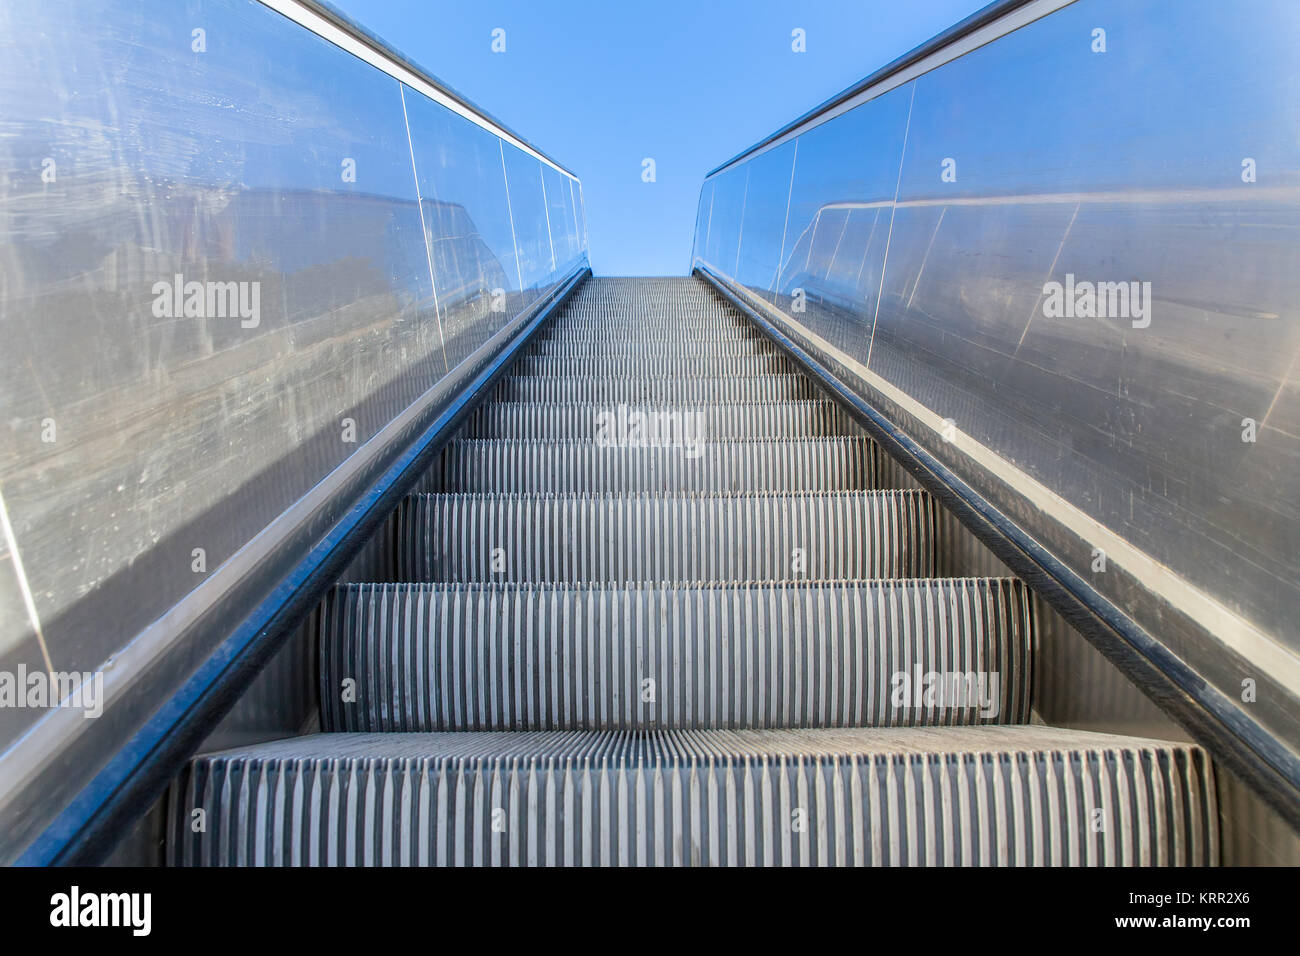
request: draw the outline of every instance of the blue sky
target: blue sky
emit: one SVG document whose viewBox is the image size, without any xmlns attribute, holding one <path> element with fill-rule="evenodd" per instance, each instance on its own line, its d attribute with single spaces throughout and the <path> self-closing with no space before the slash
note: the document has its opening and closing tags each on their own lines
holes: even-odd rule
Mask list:
<svg viewBox="0 0 1300 956">
<path fill-rule="evenodd" d="M 699 187 L 707 171 L 803 112 L 985 5 L 986 0 L 746 0 L 665 0 L 652 4 L 615 0 L 566 0 L 559 2 L 480 0 L 332 0 L 336 6 L 579 175 L 585 191 L 592 268 L 597 275 L 673 275 L 687 272 Z M 506 53 L 491 52 L 492 30 L 505 29 Z M 642 159 L 655 159 L 657 182 L 642 182 Z M 807 52 L 792 52 L 791 31 L 805 30 Z"/>
</svg>

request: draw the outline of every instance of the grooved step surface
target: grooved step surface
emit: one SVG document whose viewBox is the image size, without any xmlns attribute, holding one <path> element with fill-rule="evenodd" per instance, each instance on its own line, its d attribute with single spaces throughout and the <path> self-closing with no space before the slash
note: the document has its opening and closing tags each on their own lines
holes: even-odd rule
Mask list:
<svg viewBox="0 0 1300 956">
<path fill-rule="evenodd" d="M 601 433 L 622 436 L 635 432 L 648 437 L 679 434 L 688 422 L 697 424 L 705 435 L 718 439 L 747 438 L 792 438 L 855 435 L 859 431 L 849 416 L 831 401 L 804 401 L 782 403 L 712 404 L 686 406 L 573 403 L 547 403 L 487 402 L 472 413 L 464 429 L 465 438 L 532 439 L 571 439 L 596 440 Z"/>
<path fill-rule="evenodd" d="M 666 357 L 691 358 L 702 356 L 747 356 L 776 354 L 776 347 L 765 339 L 750 339 L 719 341 L 692 341 L 673 339 L 659 341 L 652 346 L 639 342 L 630 342 L 624 338 L 612 337 L 557 341 L 538 338 L 530 343 L 525 354 L 568 357 L 601 356 L 618 357 L 633 361 L 647 354 Z"/>
<path fill-rule="evenodd" d="M 401 581 L 594 582 L 672 581 L 693 582 L 929 577 L 934 574 L 934 500 L 919 490 L 788 494 L 569 496 L 475 495 L 411 495 L 396 512 L 397 566 Z"/>
<path fill-rule="evenodd" d="M 551 377 L 582 378 L 660 378 L 676 376 L 706 378 L 751 377 L 775 374 L 791 375 L 796 371 L 791 361 L 779 353 L 730 356 L 704 355 L 663 355 L 650 353 L 645 355 L 597 356 L 572 357 L 539 355 L 524 356 L 512 369 L 512 374 Z"/>
<path fill-rule="evenodd" d="M 612 325 L 593 321 L 586 323 L 567 323 L 551 326 L 540 331 L 537 337 L 543 341 L 566 342 L 603 341 L 616 336 L 622 341 L 643 345 L 648 349 L 661 342 L 710 342 L 721 343 L 746 341 L 763 342 L 762 334 L 752 326 L 706 324 L 651 327 L 630 324 Z"/>
<path fill-rule="evenodd" d="M 353 585 L 334 589 L 320 610 L 323 731 L 411 731 L 511 729 L 641 729 L 947 725 L 1028 721 L 1032 611 L 1028 589 L 1010 578 L 758 586 L 608 588 L 417 585 Z"/>
<path fill-rule="evenodd" d="M 1210 763 L 1197 746 L 1030 725 L 1037 607 L 1025 584 L 1010 578 L 934 578 L 935 573 L 1006 570 L 923 491 L 883 489 L 913 480 L 737 310 L 697 279 L 589 279 L 537 334 L 416 486 L 377 534 L 349 576 L 391 576 L 404 583 L 338 585 L 313 615 L 323 733 L 198 756 L 172 785 L 168 853 L 173 864 L 501 864 L 820 864 L 1215 864 L 1218 860 L 1216 788 Z"/>
<path fill-rule="evenodd" d="M 633 378 L 618 379 L 598 378 L 570 378 L 508 375 L 501 380 L 494 397 L 500 401 L 537 402 L 638 402 L 676 404 L 775 402 L 812 399 L 820 397 L 806 376 L 778 375 L 743 378 Z"/>
<path fill-rule="evenodd" d="M 462 440 L 450 443 L 424 486 L 427 491 L 478 493 L 497 492 L 541 493 L 683 491 L 709 492 L 866 490 L 876 486 L 876 446 L 867 438 L 834 438 L 774 441 L 717 441 L 695 433 L 696 423 L 690 422 L 682 434 L 664 436 L 677 445 L 665 447 L 616 447 L 588 441 Z"/>
<path fill-rule="evenodd" d="M 320 734 L 197 757 L 173 790 L 172 863 L 281 865 L 580 864 L 628 865 L 1207 864 L 1217 863 L 1215 794 L 1205 753 L 1191 745 L 1035 727 L 823 730 L 377 734 Z M 194 808 L 205 810 L 206 827 L 198 834 L 189 826 Z"/>
<path fill-rule="evenodd" d="M 553 330 L 564 332 L 577 329 L 591 331 L 605 330 L 638 332 L 649 331 L 659 333 L 681 329 L 731 330 L 748 334 L 754 330 L 743 318 L 716 305 L 711 308 L 675 309 L 670 313 L 665 310 L 659 315 L 647 314 L 653 307 L 630 308 L 626 305 L 605 305 L 601 306 L 577 304 L 570 308 L 549 327 Z"/>
</svg>

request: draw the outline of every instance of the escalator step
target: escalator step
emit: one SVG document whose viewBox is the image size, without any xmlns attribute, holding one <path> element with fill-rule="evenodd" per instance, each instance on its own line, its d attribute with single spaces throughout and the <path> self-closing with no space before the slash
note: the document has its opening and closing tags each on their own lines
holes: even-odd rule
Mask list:
<svg viewBox="0 0 1300 956">
<path fill-rule="evenodd" d="M 682 305 L 667 309 L 631 302 L 574 302 L 551 326 L 556 329 L 579 327 L 657 329 L 693 328 L 706 327 L 745 329 L 748 325 L 747 321 L 735 312 L 715 304 Z"/>
<path fill-rule="evenodd" d="M 804 401 L 778 403 L 712 404 L 690 406 L 610 405 L 583 403 L 547 403 L 487 402 L 472 413 L 464 429 L 465 438 L 536 439 L 569 438 L 595 440 L 602 431 L 612 428 L 619 436 L 651 424 L 662 432 L 673 429 L 689 415 L 702 424 L 703 433 L 715 439 L 816 437 L 852 435 L 858 432 L 851 418 L 833 401 Z"/>
<path fill-rule="evenodd" d="M 612 379 L 606 378 L 573 379 L 569 378 L 507 375 L 498 385 L 494 398 L 500 401 L 529 402 L 586 402 L 676 404 L 775 402 L 820 398 L 810 380 L 801 375 L 775 375 L 744 378 L 680 378 L 676 377 Z"/>
<path fill-rule="evenodd" d="M 438 465 L 428 474 L 422 491 L 458 493 L 600 493 L 661 491 L 668 492 L 817 491 L 866 490 L 877 486 L 877 448 L 871 440 L 864 437 L 764 440 L 713 440 L 695 431 L 698 422 L 689 419 L 686 428 L 663 437 L 674 445 L 621 447 L 590 441 L 509 439 L 457 440 L 448 444 Z M 606 441 L 618 438 L 611 432 Z"/>
<path fill-rule="evenodd" d="M 550 377 L 589 378 L 661 378 L 675 376 L 708 378 L 751 377 L 779 374 L 793 374 L 796 370 L 792 362 L 780 353 L 730 356 L 690 355 L 667 356 L 656 354 L 644 355 L 567 357 L 539 355 L 524 356 L 511 370 L 511 374 Z"/>
<path fill-rule="evenodd" d="M 695 582 L 933 577 L 935 564 L 935 504 L 920 490 L 776 494 L 696 495 L 410 495 L 394 515 L 398 580 L 444 582 Z"/>
<path fill-rule="evenodd" d="M 656 327 L 643 324 L 628 323 L 619 328 L 592 322 L 584 325 L 570 325 L 560 324 L 544 328 L 537 333 L 539 340 L 558 342 L 594 342 L 606 341 L 614 339 L 652 349 L 656 344 L 669 342 L 698 343 L 767 342 L 756 327 L 737 325 L 664 325 Z"/>
<path fill-rule="evenodd" d="M 934 578 L 936 569 L 963 566 L 946 548 L 952 518 L 921 490 L 875 490 L 899 469 L 778 347 L 700 280 L 589 279 L 533 340 L 420 482 L 375 537 L 356 576 L 386 575 L 405 583 L 341 584 L 328 593 L 305 634 L 316 639 L 321 733 L 197 756 L 172 786 L 168 848 L 172 864 L 966 864 L 1217 864 L 1217 793 L 1210 762 L 1196 745 L 1043 727 L 1030 705 L 1038 613 L 1031 590 L 1013 578 Z"/>
<path fill-rule="evenodd" d="M 323 731 L 535 730 L 954 725 L 1028 722 L 1032 595 L 1013 579 L 945 579 L 760 586 L 598 588 L 491 585 L 348 585 L 333 589 L 319 611 Z"/>
<path fill-rule="evenodd" d="M 171 863 L 240 865 L 583 864 L 627 865 L 1216 864 L 1216 804 L 1212 770 L 1203 751 L 1193 745 L 1040 727 L 397 734 L 317 734 L 195 757 L 172 791 Z M 190 823 L 201 808 L 207 822 L 197 833 Z"/>
<path fill-rule="evenodd" d="M 570 357 L 615 357 L 632 361 L 651 352 L 657 356 L 687 359 L 699 357 L 730 356 L 750 356 L 779 354 L 779 350 L 771 342 L 764 339 L 750 339 L 725 342 L 708 342 L 677 340 L 667 340 L 651 346 L 611 336 L 581 341 L 561 341 L 534 339 L 524 350 L 523 355 Z"/>
</svg>

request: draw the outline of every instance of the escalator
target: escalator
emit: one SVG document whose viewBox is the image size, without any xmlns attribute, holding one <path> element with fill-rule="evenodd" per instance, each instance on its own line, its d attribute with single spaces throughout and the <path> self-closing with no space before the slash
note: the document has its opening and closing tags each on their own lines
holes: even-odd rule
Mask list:
<svg viewBox="0 0 1300 956">
<path fill-rule="evenodd" d="M 383 578 L 336 584 L 313 616 L 320 698 L 319 732 L 196 755 L 171 788 L 168 856 L 177 865 L 1217 864 L 1220 855 L 1214 770 L 1197 744 L 1050 727 L 1035 716 L 1034 659 L 1042 608 L 1029 587 L 1012 576 L 954 576 L 946 517 L 929 492 L 903 484 L 886 452 L 736 308 L 700 279 L 590 278 L 538 332 L 371 542 Z"/>
<path fill-rule="evenodd" d="M 90 30 L 72 0 L 14 0 L 0 8 L 0 325 L 0 388 L 7 439 L 0 448 L 0 863 L 26 865 L 1251 865 L 1300 864 L 1300 296 L 1294 59 L 1300 6 L 1263 0 L 1235 19 L 1210 0 L 997 0 L 776 130 L 701 176 L 683 278 L 594 278 L 606 250 L 588 241 L 588 200 L 578 174 L 324 0 L 104 0 Z M 697 88 L 681 121 L 730 109 L 723 91 Z M 585 103 L 558 97 L 546 109 L 587 123 Z M 672 207 L 668 181 L 635 186 Z M 694 20 L 665 17 L 663 29 L 699 33 Z"/>
</svg>

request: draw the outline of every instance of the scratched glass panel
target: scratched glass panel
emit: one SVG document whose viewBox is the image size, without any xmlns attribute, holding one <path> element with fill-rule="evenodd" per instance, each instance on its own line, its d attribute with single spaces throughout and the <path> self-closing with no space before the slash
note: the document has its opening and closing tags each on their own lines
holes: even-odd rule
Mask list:
<svg viewBox="0 0 1300 956">
<path fill-rule="evenodd" d="M 580 254 L 577 239 L 576 215 L 572 205 L 572 193 L 569 187 L 570 178 L 545 166 L 543 173 L 547 186 L 548 205 L 552 210 L 552 238 L 557 258 L 557 278 L 565 274 L 576 265 Z"/>
<path fill-rule="evenodd" d="M 542 174 L 545 187 L 550 238 L 554 252 L 555 268 L 551 281 L 555 282 L 575 265 L 577 260 L 576 229 L 570 204 L 570 192 L 568 186 L 568 177 L 546 164 L 542 164 Z"/>
<path fill-rule="evenodd" d="M 917 437 L 1232 699 L 1239 698 L 1243 675 L 1276 681 L 1277 693 L 1262 694 L 1251 715 L 1296 740 L 1300 591 L 1300 277 L 1295 266 L 1300 227 L 1300 76 L 1293 67 L 1300 7 L 1263 0 L 1231 18 L 1209 0 L 1180 3 L 1175 27 L 1161 7 L 1102 0 L 1068 6 L 801 135 L 776 302 L 834 369 L 855 374 L 865 364 L 893 390 L 871 393 L 887 405 L 896 399 L 953 420 L 958 440 L 948 444 L 923 427 Z M 1046 514 L 977 465 L 971 442 L 985 446 L 1073 507 Z M 735 222 L 755 195 L 736 186 L 754 159 L 712 179 L 712 219 Z M 1078 526 L 1095 540 L 1108 529 L 1142 553 L 1112 559 L 1111 574 L 1094 572 L 1095 557 L 1073 537 Z M 726 276 L 737 276 L 716 237 L 706 233 L 703 258 Z M 792 308 L 797 288 L 808 294 L 805 313 Z M 851 124 L 874 122 L 878 128 L 852 135 Z M 1099 24 L 1105 28 L 1105 51 L 1095 50 Z"/>
<path fill-rule="evenodd" d="M 505 325 L 512 316 L 511 305 L 517 305 L 519 286 L 510 216 L 498 138 L 479 125 L 407 88 L 405 101 L 443 333 L 447 346 L 447 367 L 455 367 Z M 497 297 L 498 310 L 492 310 L 495 289 L 509 294 Z"/>
<path fill-rule="evenodd" d="M 510 145 L 504 145 L 504 155 L 515 235 L 515 243 L 522 285 L 525 291 L 525 304 L 534 301 L 547 284 L 554 269 L 554 265 L 541 170 L 542 164 L 533 157 Z"/>
<path fill-rule="evenodd" d="M 892 210 L 911 95 L 910 85 L 890 91 L 798 137 L 776 301 L 791 312 L 796 288 L 803 291 L 803 324 L 859 362 L 865 363 L 889 236 Z"/>
<path fill-rule="evenodd" d="M 701 190 L 697 211 L 696 226 L 693 247 L 693 264 L 695 258 L 702 255 L 707 245 L 712 208 L 714 185 L 713 180 L 707 180 Z"/>
<path fill-rule="evenodd" d="M 567 178 L 567 185 L 569 192 L 569 203 L 574 226 L 574 240 L 578 261 L 582 264 L 587 264 L 589 258 L 586 237 L 580 185 L 575 179 Z"/>
<path fill-rule="evenodd" d="M 762 154 L 747 164 L 749 179 L 739 246 L 737 279 L 752 292 L 767 299 L 777 275 L 776 263 L 780 262 L 795 143 L 787 142 Z"/>
<path fill-rule="evenodd" d="M 588 257 L 588 242 L 584 203 L 581 182 L 571 179 L 569 185 L 576 218 L 576 232 L 580 249 L 583 256 Z"/>
<path fill-rule="evenodd" d="M 582 228 L 581 209 L 579 203 L 579 192 L 572 177 L 564 177 L 562 181 L 565 191 L 565 199 L 572 231 L 570 238 L 572 253 L 572 262 L 575 266 L 585 264 L 587 260 L 587 253 Z"/>
<path fill-rule="evenodd" d="M 1300 409 L 1296 362 L 1300 349 L 1300 272 L 1293 267 L 1300 233 L 1300 97 L 1294 57 L 1300 10 L 1286 3 L 1261 5 L 1261 17 L 1229 17 L 1208 1 L 1180 5 L 1178 30 L 1164 28 L 1156 9 L 1109 0 L 1064 10 L 919 79 L 871 367 L 925 403 L 1242 616 L 1300 649 L 1293 620 L 1300 601 Z M 1100 316 L 1051 315 L 1044 284 L 1109 283 Z M 1242 182 L 1244 156 L 1269 173 L 1254 183 Z M 1242 442 L 1244 417 L 1262 423 L 1256 443 Z M 1092 29 L 1105 23 L 1107 52 L 1093 53 Z M 1079 133 L 1084 115 L 1101 120 L 1093 136 Z M 988 381 L 998 381 L 998 401 L 988 401 Z"/>
<path fill-rule="evenodd" d="M 4 9 L 5 67 L 0 76 L 5 225 L 0 241 L 3 299 L 3 403 L 12 432 L 0 468 L 4 498 L 55 668 L 90 671 L 195 585 L 222 562 L 358 446 L 344 441 L 342 418 L 353 419 L 358 444 L 393 417 L 443 366 L 397 83 L 255 3 L 140 4 L 120 0 L 97 10 L 94 30 L 86 30 L 73 3 L 11 4 Z M 22 646 L 33 627 L 25 618 L 4 622 L 6 647 Z M 205 30 L 206 51 L 192 50 L 195 24 Z M 56 441 L 41 441 L 41 421 L 56 423 Z M 53 160 L 54 181 L 41 182 L 44 159 Z"/>
<path fill-rule="evenodd" d="M 419 169 L 430 185 L 423 204 L 434 252 L 427 252 L 399 82 L 259 4 L 222 0 L 176 4 L 110 0 L 97 6 L 92 30 L 71 0 L 21 0 L 0 7 L 0 295 L 0 398 L 9 438 L 0 449 L 0 493 L 18 548 L 0 551 L 0 669 L 53 667 L 90 672 L 184 596 L 397 415 L 497 326 L 482 311 L 483 286 L 519 287 L 499 148 L 418 95 L 407 95 Z M 8 708 L 0 712 L 0 747 L 41 712 Z M 538 179 L 538 200 L 515 209 L 516 225 L 547 235 Z M 440 317 L 430 279 L 430 258 L 447 294 Z"/>
<path fill-rule="evenodd" d="M 584 265 L 589 263 L 589 251 L 587 241 L 584 209 L 580 184 L 577 180 L 569 179 L 570 200 L 574 218 L 575 230 L 575 236 L 580 260 Z"/>
<path fill-rule="evenodd" d="M 724 172 L 714 179 L 714 207 L 704 259 L 725 275 L 735 276 L 740 229 L 745 201 L 748 172 L 748 164 Z"/>
</svg>

